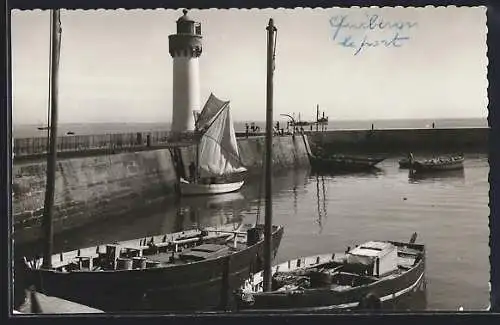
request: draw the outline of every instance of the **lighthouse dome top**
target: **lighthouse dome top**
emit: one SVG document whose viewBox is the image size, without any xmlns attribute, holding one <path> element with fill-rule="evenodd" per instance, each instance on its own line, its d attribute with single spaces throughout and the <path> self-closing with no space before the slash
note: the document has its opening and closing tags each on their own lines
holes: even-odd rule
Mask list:
<svg viewBox="0 0 500 325">
<path fill-rule="evenodd" d="M 188 11 L 189 10 L 185 9 L 183 11 L 184 14 L 177 21 L 177 33 L 180 34 L 200 35 L 201 37 L 201 25 L 200 23 L 193 20 L 187 15 Z"/>
<path fill-rule="evenodd" d="M 193 20 L 187 15 L 188 11 L 187 9 L 183 9 L 183 16 L 180 17 L 177 21 L 177 23 L 186 22 L 194 22 L 194 20 Z"/>
</svg>

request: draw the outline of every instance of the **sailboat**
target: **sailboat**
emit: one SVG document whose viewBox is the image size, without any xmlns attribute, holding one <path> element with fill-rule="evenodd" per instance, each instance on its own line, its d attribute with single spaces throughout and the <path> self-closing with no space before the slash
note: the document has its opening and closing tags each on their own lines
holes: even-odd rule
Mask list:
<svg viewBox="0 0 500 325">
<path fill-rule="evenodd" d="M 233 123 L 230 110 L 230 102 L 221 100 L 211 93 L 203 109 L 196 119 L 196 132 L 198 136 L 198 140 L 196 146 L 196 161 L 190 164 L 190 180 L 180 177 L 180 189 L 181 195 L 202 195 L 219 194 L 233 192 L 240 190 L 244 183 L 243 176 L 247 170 L 242 164 L 239 152 Z"/>
</svg>

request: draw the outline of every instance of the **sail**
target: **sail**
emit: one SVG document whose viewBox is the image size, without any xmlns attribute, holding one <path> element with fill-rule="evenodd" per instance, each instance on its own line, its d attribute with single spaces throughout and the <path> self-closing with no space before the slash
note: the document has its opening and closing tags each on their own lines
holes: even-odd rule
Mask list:
<svg viewBox="0 0 500 325">
<path fill-rule="evenodd" d="M 242 165 L 239 154 L 238 146 L 230 110 L 229 102 L 224 102 L 224 106 L 215 117 L 215 118 L 201 138 L 199 146 L 199 166 L 200 176 L 204 177 L 219 176 L 242 172 L 247 170 Z"/>
<path fill-rule="evenodd" d="M 196 123 L 196 128 L 199 130 L 203 130 L 210 126 L 214 118 L 217 114 L 228 102 L 223 101 L 214 96 L 213 93 L 211 93 L 206 103 L 201 112 L 201 113 L 197 114 Z"/>
</svg>

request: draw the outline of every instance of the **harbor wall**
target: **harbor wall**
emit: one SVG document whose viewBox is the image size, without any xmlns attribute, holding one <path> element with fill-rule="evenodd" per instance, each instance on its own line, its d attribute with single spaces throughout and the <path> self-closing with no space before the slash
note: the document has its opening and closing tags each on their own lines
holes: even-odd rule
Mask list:
<svg viewBox="0 0 500 325">
<path fill-rule="evenodd" d="M 488 138 L 489 128 L 462 128 L 460 129 L 416 129 L 366 130 L 351 130 L 316 132 L 307 132 L 311 148 L 313 152 L 320 147 L 329 152 L 378 153 L 385 153 L 398 155 L 402 154 L 406 154 L 410 151 L 417 152 L 447 153 L 460 152 L 488 152 Z"/>
<path fill-rule="evenodd" d="M 173 163 L 169 149 L 163 148 L 133 152 L 110 153 L 85 157 L 63 158 L 58 160 L 55 184 L 55 195 L 53 223 L 55 233 L 87 224 L 105 217 L 108 218 L 135 211 L 146 213 L 142 210 L 150 203 L 175 195 L 176 178 Z M 13 197 L 12 201 L 15 239 L 18 243 L 30 242 L 41 238 L 41 222 L 44 202 L 46 175 L 46 162 L 43 158 L 14 162 L 13 167 Z M 308 139 L 301 136 L 282 136 L 273 138 L 273 166 L 290 168 L 309 164 L 306 144 Z M 265 136 L 238 139 L 242 162 L 249 170 L 249 178 L 254 173 L 262 173 L 265 147 Z M 185 147 L 180 149 L 186 166 L 195 156 L 193 147 Z"/>
</svg>

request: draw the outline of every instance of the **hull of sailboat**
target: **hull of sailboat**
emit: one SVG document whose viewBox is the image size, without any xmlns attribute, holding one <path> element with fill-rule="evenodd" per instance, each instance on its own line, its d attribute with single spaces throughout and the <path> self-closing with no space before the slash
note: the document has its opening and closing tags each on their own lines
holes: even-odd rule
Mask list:
<svg viewBox="0 0 500 325">
<path fill-rule="evenodd" d="M 239 191 L 244 184 L 244 181 L 233 182 L 227 183 L 203 184 L 197 183 L 191 183 L 181 180 L 180 187 L 181 195 L 189 196 L 192 195 L 211 195 L 229 193 Z"/>
<path fill-rule="evenodd" d="M 252 273 L 262 269 L 262 259 L 264 251 L 264 240 L 262 239 L 255 244 L 233 253 L 228 257 L 215 258 L 189 263 L 165 267 L 108 271 L 91 271 L 63 272 L 51 270 L 35 269 L 28 269 L 32 282 L 45 294 L 59 297 L 100 309 L 107 312 L 153 310 L 159 311 L 182 312 L 210 310 L 215 310 L 231 303 L 232 291 L 238 288 Z M 272 255 L 274 259 L 280 244 L 284 228 L 275 226 L 272 237 Z"/>
</svg>

